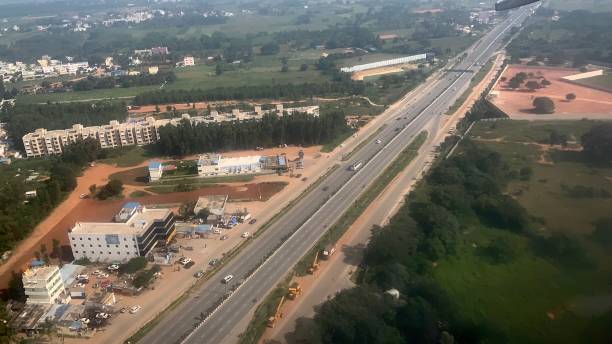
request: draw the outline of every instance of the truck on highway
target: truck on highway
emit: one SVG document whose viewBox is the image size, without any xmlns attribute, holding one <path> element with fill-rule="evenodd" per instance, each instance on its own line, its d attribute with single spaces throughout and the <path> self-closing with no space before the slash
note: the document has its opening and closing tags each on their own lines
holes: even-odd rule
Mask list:
<svg viewBox="0 0 612 344">
<path fill-rule="evenodd" d="M 364 164 L 360 161 L 358 161 L 354 163 L 349 167 L 350 172 L 351 171 L 358 171 L 363 165 Z"/>
</svg>

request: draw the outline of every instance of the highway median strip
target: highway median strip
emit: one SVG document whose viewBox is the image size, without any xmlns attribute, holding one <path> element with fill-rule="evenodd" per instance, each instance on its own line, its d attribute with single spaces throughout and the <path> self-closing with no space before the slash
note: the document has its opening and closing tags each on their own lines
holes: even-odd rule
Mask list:
<svg viewBox="0 0 612 344">
<path fill-rule="evenodd" d="M 305 275 L 317 251 L 318 251 L 327 244 L 336 242 L 359 217 L 365 210 L 383 191 L 396 176 L 409 165 L 412 160 L 416 157 L 420 148 L 427 139 L 427 132 L 424 131 L 417 135 L 411 144 L 404 150 L 400 154 L 385 170 L 376 180 L 353 204 L 342 216 L 326 233 L 310 252 L 303 257 L 301 261 L 296 264 L 293 271 L 265 298 L 257 308 L 247 329 L 241 336 L 238 344 L 253 344 L 258 343 L 265 330 L 268 318 L 274 315 L 276 305 L 280 302 L 280 298 L 286 294 L 286 287 L 294 274 L 301 275 Z M 282 290 L 285 292 L 278 292 Z"/>
</svg>

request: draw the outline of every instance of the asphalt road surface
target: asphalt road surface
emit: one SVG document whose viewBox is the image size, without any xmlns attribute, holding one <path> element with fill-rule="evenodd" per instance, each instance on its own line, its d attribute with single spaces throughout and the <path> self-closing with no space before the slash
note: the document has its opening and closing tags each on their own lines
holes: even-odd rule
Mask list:
<svg viewBox="0 0 612 344">
<path fill-rule="evenodd" d="M 215 276 L 191 293 L 188 299 L 170 311 L 144 337 L 140 342 L 149 344 L 184 343 L 229 343 L 236 340 L 229 333 L 246 330 L 235 328 L 279 282 L 353 203 L 368 186 L 413 140 L 431 120 L 439 119 L 456 100 L 469 86 L 471 78 L 502 44 L 504 38 L 512 26 L 520 25 L 531 11 L 530 7 L 518 10 L 510 14 L 508 19 L 498 25 L 467 51 L 468 55 L 432 83 L 427 92 L 422 92 L 400 109 L 397 116 L 389 119 L 386 126 L 377 136 L 382 142 L 378 145 L 374 139 L 364 146 L 348 161 L 327 177 L 317 189 L 310 192 L 262 233 L 252 240 L 239 255 L 223 266 Z M 363 167 L 356 171 L 350 171 L 349 166 L 358 160 L 364 163 Z M 235 276 L 228 284 L 221 283 L 222 278 L 229 275 Z M 215 309 L 222 297 L 225 301 Z M 207 316 L 203 323 L 200 314 Z"/>
</svg>

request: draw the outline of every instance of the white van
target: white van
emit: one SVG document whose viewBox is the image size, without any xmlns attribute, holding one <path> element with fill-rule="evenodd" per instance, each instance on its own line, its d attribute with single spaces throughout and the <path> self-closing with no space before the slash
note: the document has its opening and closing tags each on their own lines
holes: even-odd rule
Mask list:
<svg viewBox="0 0 612 344">
<path fill-rule="evenodd" d="M 222 283 L 226 284 L 233 279 L 234 276 L 230 274 L 230 275 L 227 276 L 223 278 Z"/>
</svg>

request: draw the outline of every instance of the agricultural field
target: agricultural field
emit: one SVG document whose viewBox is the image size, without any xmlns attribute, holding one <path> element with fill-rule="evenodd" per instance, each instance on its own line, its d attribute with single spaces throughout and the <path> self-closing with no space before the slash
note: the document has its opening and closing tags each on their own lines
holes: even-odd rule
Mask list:
<svg viewBox="0 0 612 344">
<path fill-rule="evenodd" d="M 469 226 L 461 238 L 457 254 L 439 262 L 434 271 L 435 278 L 445 290 L 466 324 L 484 324 L 487 331 L 509 343 L 546 343 L 609 342 L 609 338 L 603 336 L 606 321 L 612 314 L 612 291 L 610 287 L 612 267 L 612 255 L 609 249 L 593 238 L 594 222 L 600 219 L 609 218 L 612 207 L 612 167 L 592 167 L 581 160 L 576 142 L 596 121 L 561 122 L 496 121 L 476 123 L 469 137 L 476 143 L 501 154 L 511 170 L 527 167 L 532 171 L 528 178 L 518 178 L 509 184 L 506 191 L 524 207 L 539 225 L 535 230 L 544 236 L 562 232 L 583 245 L 585 261 L 573 258 L 574 252 L 568 251 L 565 259 L 555 260 L 540 253 L 536 237 L 478 225 Z M 484 249 L 495 240 L 510 242 L 516 249 L 512 260 L 505 262 L 491 262 Z M 568 138 L 566 147 L 546 145 L 553 132 Z"/>
</svg>

